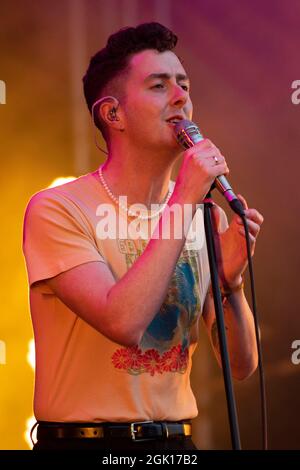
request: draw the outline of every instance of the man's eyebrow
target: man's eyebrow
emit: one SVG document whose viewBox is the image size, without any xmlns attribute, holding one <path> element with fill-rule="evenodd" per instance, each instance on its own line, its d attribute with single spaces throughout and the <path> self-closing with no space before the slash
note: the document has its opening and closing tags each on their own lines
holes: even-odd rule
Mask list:
<svg viewBox="0 0 300 470">
<path fill-rule="evenodd" d="M 160 78 L 161 79 L 167 79 L 167 80 L 171 79 L 172 76 L 170 74 L 166 73 L 152 73 L 146 77 L 144 81 L 147 82 L 151 80 Z M 187 75 L 179 73 L 180 74 L 176 74 L 176 80 L 179 81 L 188 81 L 189 83 L 189 79 Z"/>
</svg>

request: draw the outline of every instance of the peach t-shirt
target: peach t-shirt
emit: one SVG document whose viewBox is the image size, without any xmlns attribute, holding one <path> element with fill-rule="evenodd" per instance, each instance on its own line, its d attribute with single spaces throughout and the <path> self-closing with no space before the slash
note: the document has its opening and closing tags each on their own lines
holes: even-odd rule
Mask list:
<svg viewBox="0 0 300 470">
<path fill-rule="evenodd" d="M 198 323 L 210 280 L 203 221 L 203 205 L 195 212 L 199 216 L 201 236 L 196 242 L 189 236 L 175 268 L 164 303 L 147 329 L 140 343 L 133 347 L 125 347 L 110 340 L 90 326 L 61 302 L 44 281 L 76 266 L 89 262 L 105 262 L 117 280 L 122 277 L 146 247 L 147 240 L 131 240 L 128 236 L 112 239 L 101 236 L 104 204 L 112 203 L 99 181 L 90 173 L 64 185 L 40 191 L 31 198 L 26 211 L 24 226 L 24 249 L 30 287 L 30 305 L 36 345 L 36 368 L 34 410 L 37 419 L 47 421 L 73 421 L 80 422 L 166 420 L 180 420 L 197 416 L 197 406 L 190 384 L 190 373 L 193 353 L 198 339 Z M 137 290 L 136 295 L 143 298 L 143 293 Z"/>
</svg>

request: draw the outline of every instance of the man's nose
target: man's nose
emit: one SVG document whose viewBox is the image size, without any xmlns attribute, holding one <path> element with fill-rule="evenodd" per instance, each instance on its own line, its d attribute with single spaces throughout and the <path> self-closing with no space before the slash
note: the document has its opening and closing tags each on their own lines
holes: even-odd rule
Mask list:
<svg viewBox="0 0 300 470">
<path fill-rule="evenodd" d="M 188 97 L 188 92 L 183 89 L 181 85 L 176 84 L 173 89 L 171 101 L 172 105 L 179 106 L 184 106 L 187 101 Z"/>
</svg>

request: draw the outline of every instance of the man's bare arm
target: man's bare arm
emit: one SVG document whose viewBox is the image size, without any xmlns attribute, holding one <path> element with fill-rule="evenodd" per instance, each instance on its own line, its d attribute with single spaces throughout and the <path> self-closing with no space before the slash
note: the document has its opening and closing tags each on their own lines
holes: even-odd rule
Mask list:
<svg viewBox="0 0 300 470">
<path fill-rule="evenodd" d="M 99 262 L 86 263 L 76 267 L 47 280 L 47 283 L 55 294 L 75 313 L 105 336 L 118 343 L 128 346 L 138 344 L 145 330 L 161 306 L 166 295 L 169 283 L 177 261 L 184 244 L 184 239 L 151 239 L 142 254 L 124 276 L 116 282 L 111 272 L 105 263 Z M 161 229 L 164 224 L 160 223 Z M 166 217 L 163 222 L 167 222 Z"/>
<path fill-rule="evenodd" d="M 244 294 L 243 289 L 231 294 L 223 306 L 224 310 L 224 316 L 228 348 L 232 373 L 234 378 L 241 380 L 246 378 L 252 374 L 256 369 L 258 360 L 253 316 Z M 211 292 L 209 291 L 206 298 L 204 307 L 203 316 L 204 322 L 206 327 L 217 359 L 221 367 L 221 362 L 219 340 L 213 298 Z"/>
</svg>

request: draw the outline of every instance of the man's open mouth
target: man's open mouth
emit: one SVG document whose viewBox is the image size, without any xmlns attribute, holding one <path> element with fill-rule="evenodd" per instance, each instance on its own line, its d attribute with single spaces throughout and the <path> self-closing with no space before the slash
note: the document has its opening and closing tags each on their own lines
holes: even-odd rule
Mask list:
<svg viewBox="0 0 300 470">
<path fill-rule="evenodd" d="M 175 125 L 180 121 L 184 119 L 182 116 L 174 116 L 176 117 L 172 117 L 166 120 L 166 122 L 170 123 L 171 124 Z"/>
</svg>

